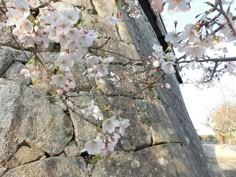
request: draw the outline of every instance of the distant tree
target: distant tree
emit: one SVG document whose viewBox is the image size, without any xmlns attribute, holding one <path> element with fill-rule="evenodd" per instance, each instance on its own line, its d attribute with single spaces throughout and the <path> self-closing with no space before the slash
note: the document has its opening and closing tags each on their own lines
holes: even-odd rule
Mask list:
<svg viewBox="0 0 236 177">
<path fill-rule="evenodd" d="M 225 102 L 215 111 L 211 114 L 211 116 L 209 120 L 209 124 L 211 127 L 215 132 L 219 139 L 219 142 L 224 144 L 230 136 L 235 138 L 236 126 L 236 105 L 232 103 L 228 102 Z"/>
</svg>

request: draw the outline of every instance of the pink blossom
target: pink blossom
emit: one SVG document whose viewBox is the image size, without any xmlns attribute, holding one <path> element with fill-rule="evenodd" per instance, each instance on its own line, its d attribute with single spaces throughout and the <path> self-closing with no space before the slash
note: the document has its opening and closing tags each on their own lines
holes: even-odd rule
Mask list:
<svg viewBox="0 0 236 177">
<path fill-rule="evenodd" d="M 175 73 L 175 68 L 174 70 L 173 62 L 164 62 L 161 64 L 161 68 L 166 74 L 170 74 Z"/>
<path fill-rule="evenodd" d="M 112 117 L 104 121 L 102 125 L 102 129 L 103 133 L 109 132 L 107 133 L 112 133 L 114 132 L 116 127 L 119 127 L 119 122 L 116 118 L 115 120 L 115 116 L 112 116 Z"/>
<path fill-rule="evenodd" d="M 89 155 L 90 154 L 92 155 L 99 154 L 100 154 L 103 149 L 105 148 L 105 144 L 99 139 L 94 139 L 89 141 L 85 144 L 84 150 L 83 148 L 81 151 L 82 152 L 83 152 L 87 151 Z"/>
</svg>

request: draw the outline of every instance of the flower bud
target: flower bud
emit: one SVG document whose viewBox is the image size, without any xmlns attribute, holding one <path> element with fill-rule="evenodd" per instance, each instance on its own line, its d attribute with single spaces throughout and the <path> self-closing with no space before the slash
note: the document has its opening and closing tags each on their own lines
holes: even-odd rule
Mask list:
<svg viewBox="0 0 236 177">
<path fill-rule="evenodd" d="M 157 68 L 158 67 L 160 66 L 160 62 L 157 60 L 156 59 L 153 63 L 153 67 Z"/>
</svg>

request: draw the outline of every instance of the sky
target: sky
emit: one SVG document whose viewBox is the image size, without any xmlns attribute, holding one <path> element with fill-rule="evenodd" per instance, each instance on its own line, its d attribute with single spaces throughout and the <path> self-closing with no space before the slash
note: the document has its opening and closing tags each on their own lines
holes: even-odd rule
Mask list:
<svg viewBox="0 0 236 177">
<path fill-rule="evenodd" d="M 221 80 L 220 82 L 216 82 L 214 86 L 207 88 L 201 90 L 193 84 L 181 84 L 180 87 L 185 103 L 191 119 L 198 134 L 202 135 L 211 134 L 215 134 L 212 130 L 204 125 L 206 123 L 211 111 L 215 109 L 221 105 L 225 101 L 230 101 L 236 103 L 236 76 L 229 76 L 227 73 Z M 177 20 L 178 22 L 177 31 L 182 31 L 186 23 L 193 23 L 196 15 L 210 8 L 209 6 L 203 3 L 207 0 L 193 0 L 191 4 L 191 10 L 185 13 L 177 13 L 171 14 L 165 11 L 162 15 L 167 31 L 171 31 L 174 30 L 174 21 Z M 193 78 L 200 74 L 198 69 L 193 71 L 189 70 L 183 78 L 184 80 L 188 78 Z M 233 54 L 236 49 L 236 46 L 231 45 L 228 49 L 228 56 L 235 56 Z M 236 6 L 236 2 L 234 2 L 234 6 Z"/>
</svg>

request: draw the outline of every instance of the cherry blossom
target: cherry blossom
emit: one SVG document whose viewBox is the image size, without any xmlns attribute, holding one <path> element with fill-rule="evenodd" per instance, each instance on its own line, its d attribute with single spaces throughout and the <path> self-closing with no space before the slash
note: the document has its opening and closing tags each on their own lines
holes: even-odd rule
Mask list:
<svg viewBox="0 0 236 177">
<path fill-rule="evenodd" d="M 80 17 L 80 10 L 77 8 L 66 8 L 66 9 L 61 12 L 61 13 L 64 17 L 68 21 L 72 24 L 76 23 L 79 19 Z"/>
<path fill-rule="evenodd" d="M 27 69 L 22 69 L 20 72 L 21 75 L 24 75 L 25 78 L 30 77 L 31 77 L 30 71 Z"/>
<path fill-rule="evenodd" d="M 12 9 L 10 7 L 6 13 L 7 18 L 8 17 L 6 24 L 8 26 L 10 26 L 18 24 L 19 20 L 24 19 L 26 18 L 24 17 L 22 17 L 22 16 L 18 10 L 16 9 Z"/>
<path fill-rule="evenodd" d="M 156 61 L 153 61 L 153 67 L 158 68 L 160 66 L 160 62 L 158 60 L 154 60 Z"/>
<path fill-rule="evenodd" d="M 65 71 L 70 71 L 70 68 L 74 65 L 74 61 L 71 54 L 66 52 L 61 52 L 57 60 L 60 68 L 61 69 Z"/>
<path fill-rule="evenodd" d="M 200 42 L 199 36 L 195 28 L 195 25 L 193 24 L 187 24 L 186 26 L 185 24 L 184 30 L 181 34 L 180 36 L 181 40 L 183 40 L 187 39 L 189 43 L 190 42 L 192 43 L 196 42 Z"/>
<path fill-rule="evenodd" d="M 55 85 L 58 87 L 63 89 L 68 83 L 69 85 L 69 80 L 63 75 L 54 75 L 51 77 L 51 81 L 50 84 Z"/>
<path fill-rule="evenodd" d="M 172 86 L 168 83 L 165 83 L 164 86 L 165 88 L 170 89 L 171 87 Z"/>
<path fill-rule="evenodd" d="M 175 73 L 175 68 L 174 70 L 173 62 L 164 62 L 161 64 L 161 68 L 166 74 L 170 74 Z"/>
<path fill-rule="evenodd" d="M 165 40 L 167 42 L 171 42 L 175 48 L 176 47 L 178 46 L 178 42 L 182 40 L 182 39 L 178 33 L 174 32 L 170 32 L 166 35 Z"/>
<path fill-rule="evenodd" d="M 198 44 L 190 45 L 186 46 L 184 50 L 186 55 L 191 58 L 198 58 L 202 57 L 205 52 L 205 50 L 200 43 Z"/>
<path fill-rule="evenodd" d="M 20 14 L 23 14 L 21 15 L 25 17 L 29 16 L 30 12 L 29 11 L 29 5 L 27 1 L 25 0 L 13 0 L 13 2 L 16 8 L 16 10 L 18 10 Z"/>
<path fill-rule="evenodd" d="M 166 0 L 166 2 L 168 5 L 168 10 L 171 11 L 180 11 L 187 12 L 185 11 L 189 10 L 189 6 L 188 3 L 192 0 Z"/>
<path fill-rule="evenodd" d="M 130 123 L 128 119 L 124 119 L 120 120 L 120 122 L 119 133 L 123 136 L 125 133 L 125 129 L 129 127 L 130 125 Z"/>
<path fill-rule="evenodd" d="M 120 124 L 118 120 L 116 119 L 115 118 L 114 114 L 111 118 L 107 119 L 104 121 L 103 120 L 102 129 L 103 133 L 109 132 L 107 133 L 112 133 L 114 132 L 116 127 L 119 127 Z"/>
<path fill-rule="evenodd" d="M 21 19 L 17 25 L 20 29 L 21 30 L 23 30 L 20 32 L 24 33 L 28 33 L 29 31 L 29 33 L 33 32 L 33 24 L 27 19 L 22 19 L 22 21 Z"/>
<path fill-rule="evenodd" d="M 87 110 L 83 110 L 82 112 L 86 115 L 88 116 L 91 115 L 97 120 L 103 120 L 103 115 L 101 111 L 98 106 L 97 107 L 94 103 L 94 100 L 91 100 L 88 105 L 88 106 Z"/>
<path fill-rule="evenodd" d="M 163 11 L 163 0 L 152 0 L 151 4 L 153 9 L 159 14 Z"/>
<path fill-rule="evenodd" d="M 81 152 L 83 152 L 87 151 L 89 155 L 90 154 L 93 155 L 100 154 L 103 149 L 105 148 L 105 144 L 99 139 L 95 139 L 88 141 L 85 145 L 84 149 L 81 150 Z"/>
</svg>

